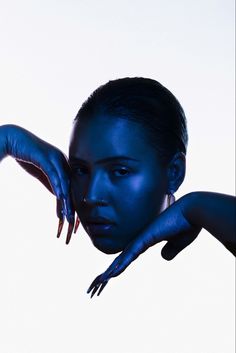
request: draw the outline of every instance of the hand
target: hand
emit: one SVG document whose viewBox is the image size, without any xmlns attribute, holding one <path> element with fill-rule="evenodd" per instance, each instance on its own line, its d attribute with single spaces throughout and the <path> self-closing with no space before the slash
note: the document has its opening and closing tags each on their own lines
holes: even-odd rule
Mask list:
<svg viewBox="0 0 236 353">
<path fill-rule="evenodd" d="M 87 292 L 89 294 L 92 290 L 91 299 L 96 292 L 98 296 L 111 278 L 119 275 L 142 253 L 152 246 L 164 240 L 168 241 L 163 248 L 161 254 L 164 259 L 171 260 L 194 240 L 201 230 L 201 228 L 190 224 L 184 215 L 183 210 L 185 206 L 185 198 L 181 198 L 166 210 L 158 216 L 156 220 L 149 225 L 146 230 L 130 243 L 119 256 L 115 258 L 115 259 L 105 272 L 97 277 L 90 286 Z"/>
<path fill-rule="evenodd" d="M 41 181 L 46 188 L 56 196 L 57 200 L 57 215 L 59 219 L 59 223 L 57 235 L 59 238 L 63 227 L 64 217 L 65 215 L 69 223 L 66 241 L 66 245 L 69 243 L 74 226 L 74 210 L 70 195 L 70 168 L 66 156 L 57 148 L 39 138 L 30 132 L 16 125 L 6 125 L 7 129 L 6 149 L 8 155 L 12 156 L 27 172 Z"/>
</svg>

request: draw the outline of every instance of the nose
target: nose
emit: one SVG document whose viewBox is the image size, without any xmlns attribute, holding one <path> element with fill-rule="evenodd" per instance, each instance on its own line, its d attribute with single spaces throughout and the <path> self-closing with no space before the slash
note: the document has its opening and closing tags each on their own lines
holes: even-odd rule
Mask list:
<svg viewBox="0 0 236 353">
<path fill-rule="evenodd" d="M 89 206 L 106 206 L 108 203 L 106 199 L 106 191 L 105 178 L 103 174 L 101 173 L 97 173 L 95 174 L 90 176 L 90 180 L 88 181 L 87 190 L 87 191 L 84 196 L 82 201 L 88 205 Z"/>
</svg>

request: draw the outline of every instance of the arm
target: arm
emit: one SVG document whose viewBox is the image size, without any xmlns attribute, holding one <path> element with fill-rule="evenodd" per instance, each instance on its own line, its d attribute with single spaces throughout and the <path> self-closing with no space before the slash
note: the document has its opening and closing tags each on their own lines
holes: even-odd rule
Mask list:
<svg viewBox="0 0 236 353">
<path fill-rule="evenodd" d="M 210 192 L 194 192 L 189 194 L 188 194 L 182 198 L 183 212 L 186 219 L 192 224 L 204 228 L 223 244 L 226 248 L 236 256 L 236 199 L 234 196 Z"/>
<path fill-rule="evenodd" d="M 31 175 L 38 179 L 50 192 L 54 194 L 54 192 L 47 177 L 40 168 L 36 167 L 37 166 L 33 164 L 25 161 L 20 160 L 16 158 L 17 163 L 26 171 Z M 10 132 L 10 127 L 14 128 L 13 127 L 12 125 L 2 125 L 4 126 L 0 126 L 0 161 L 5 158 L 8 154 L 10 149 L 8 147 L 8 136 Z"/>
<path fill-rule="evenodd" d="M 172 260 L 176 255 L 193 242 L 203 227 L 207 230 L 223 244 L 232 254 L 236 255 L 236 240 L 235 236 L 236 226 L 236 220 L 235 216 L 236 206 L 236 198 L 232 196 L 208 192 L 195 192 L 185 195 L 160 214 L 154 222 L 153 222 L 131 243 L 127 247 L 112 263 L 105 272 L 97 277 L 92 283 L 88 290 L 88 294 L 92 290 L 92 297 L 98 290 L 98 296 L 111 278 L 120 275 L 136 258 L 150 247 L 164 240 L 168 241 L 161 250 L 162 257 L 167 260 Z"/>
<path fill-rule="evenodd" d="M 0 163 L 1 161 L 5 156 L 6 158 L 7 153 L 6 142 L 6 134 L 7 134 L 5 126 L 0 126 Z"/>
<path fill-rule="evenodd" d="M 69 243 L 73 229 L 74 221 L 74 211 L 70 195 L 70 168 L 66 157 L 59 149 L 19 126 L 9 124 L 7 125 L 0 126 L 0 160 L 7 156 L 11 156 L 28 172 L 40 180 L 57 198 L 57 214 L 59 218 L 58 236 L 60 235 L 65 215 L 69 223 L 66 243 Z M 63 215 L 61 211 L 63 208 Z"/>
</svg>

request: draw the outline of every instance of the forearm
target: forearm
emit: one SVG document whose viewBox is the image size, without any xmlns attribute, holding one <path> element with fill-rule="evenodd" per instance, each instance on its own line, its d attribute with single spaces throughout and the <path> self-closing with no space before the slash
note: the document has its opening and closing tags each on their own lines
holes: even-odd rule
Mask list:
<svg viewBox="0 0 236 353">
<path fill-rule="evenodd" d="M 183 196 L 183 211 L 184 215 L 191 224 L 202 227 L 208 231 L 223 244 L 236 256 L 236 198 L 233 196 L 210 192 L 194 192 Z"/>
<path fill-rule="evenodd" d="M 1 126 L 0 127 L 0 161 L 5 157 L 7 156 L 7 126 L 5 125 Z"/>
</svg>

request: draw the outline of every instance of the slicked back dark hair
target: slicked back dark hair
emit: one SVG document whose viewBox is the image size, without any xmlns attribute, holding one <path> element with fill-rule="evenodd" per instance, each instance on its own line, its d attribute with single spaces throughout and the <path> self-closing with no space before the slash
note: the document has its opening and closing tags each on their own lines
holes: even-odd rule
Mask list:
<svg viewBox="0 0 236 353">
<path fill-rule="evenodd" d="M 185 114 L 181 105 L 172 93 L 166 88 L 158 82 L 152 79 L 139 77 L 129 78 L 130 77 L 110 81 L 96 89 L 82 105 L 74 121 L 89 119 L 97 115 L 105 115 L 109 117 L 118 117 L 136 122 L 142 125 L 146 132 L 147 138 L 147 142 L 155 148 L 158 154 L 159 159 L 165 164 L 171 160 L 175 153 L 180 152 L 186 153 L 187 144 L 188 138 Z"/>
</svg>

